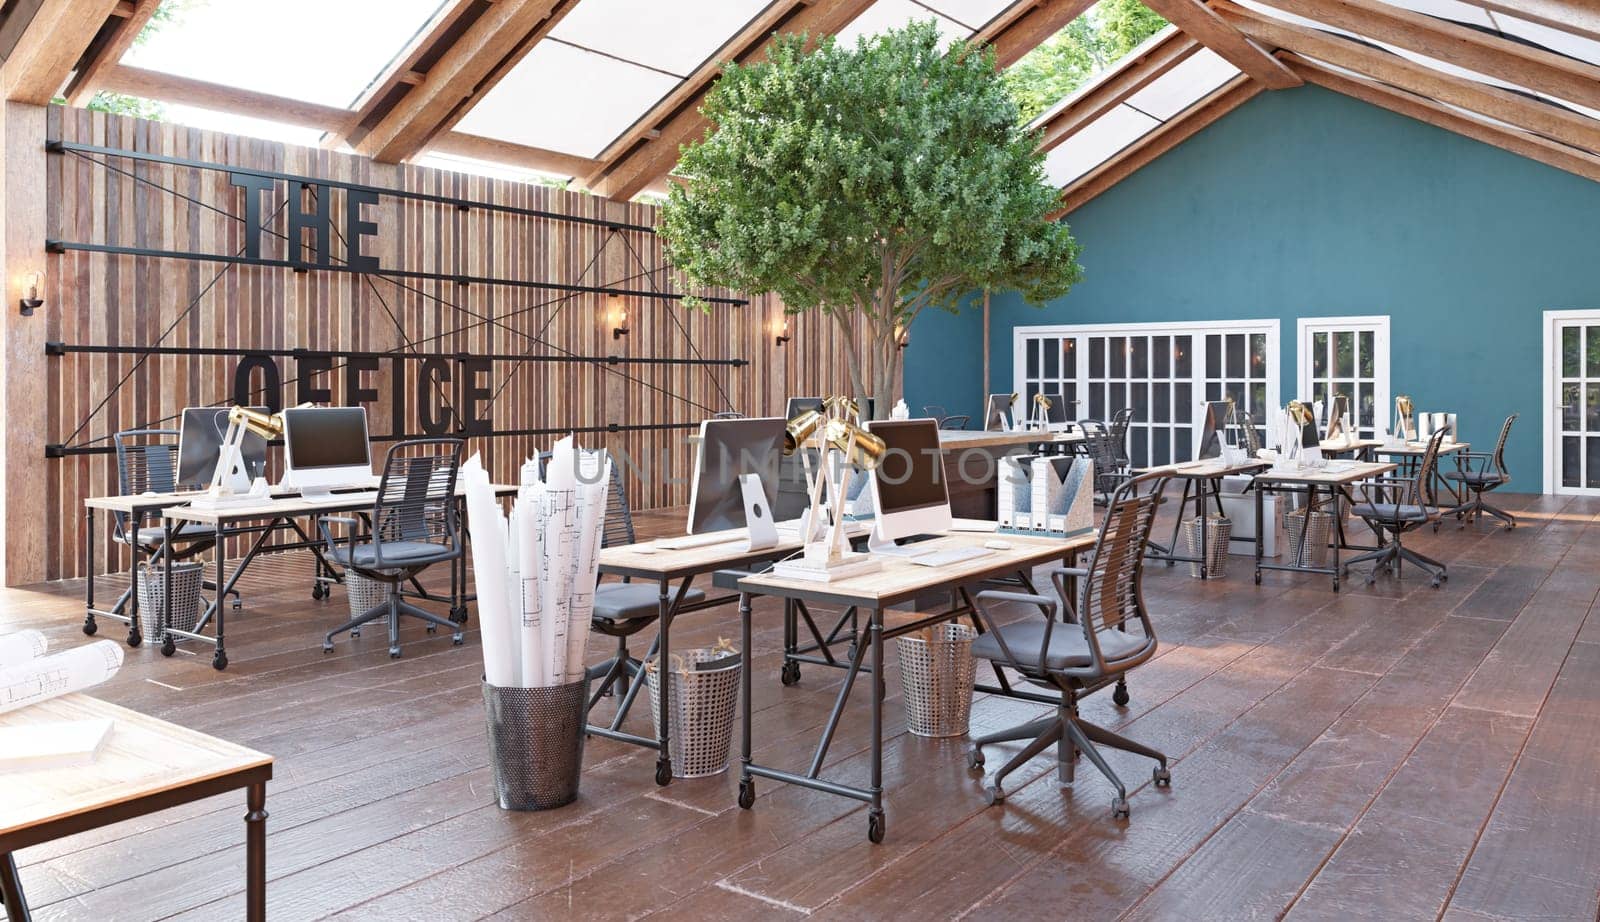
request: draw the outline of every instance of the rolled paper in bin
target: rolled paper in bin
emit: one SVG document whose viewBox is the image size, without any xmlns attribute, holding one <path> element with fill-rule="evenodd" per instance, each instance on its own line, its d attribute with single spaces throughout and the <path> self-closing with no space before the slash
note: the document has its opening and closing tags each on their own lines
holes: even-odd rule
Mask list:
<svg viewBox="0 0 1600 922">
<path fill-rule="evenodd" d="M 525 811 L 552 809 L 571 803 L 578 795 L 587 717 L 586 679 L 561 685 L 532 688 L 504 688 L 483 683 L 490 751 L 497 801 L 501 809 Z"/>
</svg>

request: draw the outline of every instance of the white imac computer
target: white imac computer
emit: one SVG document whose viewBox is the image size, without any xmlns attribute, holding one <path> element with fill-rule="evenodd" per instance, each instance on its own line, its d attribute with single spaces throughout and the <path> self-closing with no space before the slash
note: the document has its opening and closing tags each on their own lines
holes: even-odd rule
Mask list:
<svg viewBox="0 0 1600 922">
<path fill-rule="evenodd" d="M 1017 400 L 1015 394 L 989 394 L 985 412 L 984 427 L 985 431 L 1005 431 L 1011 428 L 1022 428 L 1012 424 L 1012 409 Z"/>
<path fill-rule="evenodd" d="M 884 441 L 887 450 L 873 473 L 870 488 L 876 511 L 875 526 L 868 542 L 871 553 L 905 558 L 922 566 L 943 566 L 993 553 L 985 547 L 936 548 L 919 544 L 895 545 L 894 540 L 953 531 L 954 527 L 937 422 L 929 419 L 870 421 L 865 427 Z"/>
<path fill-rule="evenodd" d="M 659 540 L 657 546 L 667 549 L 682 549 L 736 541 L 748 541 L 753 549 L 778 543 L 772 509 L 776 498 L 786 419 L 772 418 L 705 420 L 701 425 L 699 445 L 696 452 L 687 525 L 688 537 Z"/>
<path fill-rule="evenodd" d="M 365 408 L 360 407 L 308 407 L 283 410 L 286 467 L 281 484 L 306 496 L 327 495 L 343 489 L 375 489 L 378 480 L 372 470 Z"/>
<path fill-rule="evenodd" d="M 203 489 L 210 485 L 221 458 L 221 450 L 228 431 L 230 407 L 188 407 L 182 410 L 179 443 L 179 458 L 175 481 L 179 490 Z M 241 441 L 242 468 L 229 477 L 228 485 L 237 493 L 248 491 L 256 478 L 265 476 L 267 440 L 248 430 Z M 267 413 L 266 407 L 249 407 L 256 412 Z"/>
</svg>

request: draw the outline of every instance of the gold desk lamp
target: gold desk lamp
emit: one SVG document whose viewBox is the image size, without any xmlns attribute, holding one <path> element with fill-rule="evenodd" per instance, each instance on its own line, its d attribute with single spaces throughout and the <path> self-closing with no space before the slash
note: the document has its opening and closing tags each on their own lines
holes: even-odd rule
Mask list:
<svg viewBox="0 0 1600 922">
<path fill-rule="evenodd" d="M 262 492 L 251 488 L 246 491 L 240 491 L 236 485 L 247 478 L 243 470 L 242 442 L 249 432 L 268 440 L 278 438 L 284 433 L 285 425 L 282 411 L 270 414 L 237 405 L 230 408 L 228 415 L 229 425 L 219 451 L 219 459 L 209 487 L 204 494 L 189 501 L 192 506 L 214 508 L 232 503 L 257 501 L 266 497 Z M 294 409 L 312 407 L 312 403 L 302 403 Z"/>
<path fill-rule="evenodd" d="M 1048 430 L 1048 414 L 1053 405 L 1052 401 L 1046 394 L 1040 393 L 1033 398 L 1033 408 L 1030 422 L 1037 428 L 1041 430 Z"/>
<path fill-rule="evenodd" d="M 820 410 L 808 410 L 788 422 L 785 432 L 784 455 L 791 455 L 808 447 L 822 451 L 821 472 L 810 482 L 810 503 L 801 531 L 806 537 L 803 558 L 806 569 L 817 571 L 817 578 L 825 580 L 835 575 L 864 572 L 878 565 L 867 555 L 849 551 L 844 519 L 845 493 L 849 478 L 844 470 L 873 471 L 887 451 L 887 444 L 861 426 L 855 401 L 847 397 L 826 398 Z M 823 528 L 824 507 L 829 511 L 829 524 Z"/>
</svg>

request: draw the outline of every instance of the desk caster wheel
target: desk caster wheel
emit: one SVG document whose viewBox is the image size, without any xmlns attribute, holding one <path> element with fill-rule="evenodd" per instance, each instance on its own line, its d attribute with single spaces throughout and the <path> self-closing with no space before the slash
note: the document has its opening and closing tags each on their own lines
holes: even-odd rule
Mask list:
<svg viewBox="0 0 1600 922">
<path fill-rule="evenodd" d="M 136 627 L 129 632 L 126 641 L 129 647 L 138 648 L 142 643 L 142 635 Z"/>
<path fill-rule="evenodd" d="M 799 663 L 792 661 L 786 661 L 781 669 L 780 680 L 783 686 L 792 686 L 798 683 L 800 679 L 800 668 Z"/>
<path fill-rule="evenodd" d="M 658 786 L 668 786 L 672 780 L 671 762 L 667 760 L 659 760 L 656 769 L 655 780 Z"/>
<path fill-rule="evenodd" d="M 985 764 L 985 758 L 980 748 L 975 746 L 969 751 L 968 758 L 968 769 L 974 771 L 982 771 Z"/>
<path fill-rule="evenodd" d="M 1258 587 L 1261 583 L 1261 574 L 1258 570 L 1254 575 L 1254 582 Z"/>
<path fill-rule="evenodd" d="M 449 615 L 449 619 L 458 624 L 466 624 L 468 616 L 466 606 L 460 606 L 462 607 L 452 608 Z"/>
<path fill-rule="evenodd" d="M 1335 593 L 1340 592 L 1340 582 L 1337 578 L 1332 581 L 1332 588 Z"/>
<path fill-rule="evenodd" d="M 1113 693 L 1112 698 L 1115 704 L 1120 707 L 1125 706 L 1129 703 L 1130 697 L 1126 684 L 1120 680 L 1115 687 Z"/>
<path fill-rule="evenodd" d="M 437 625 L 431 623 L 427 624 L 425 629 L 428 634 L 432 635 L 437 633 Z"/>
<path fill-rule="evenodd" d="M 461 646 L 464 641 L 464 635 L 458 632 L 452 635 L 452 644 L 455 646 Z"/>
<path fill-rule="evenodd" d="M 886 821 L 884 813 L 880 810 L 869 811 L 868 840 L 876 845 L 884 840 L 886 830 Z"/>
<path fill-rule="evenodd" d="M 98 630 L 98 626 L 95 620 L 88 618 L 82 626 L 82 630 L 85 635 L 94 636 Z"/>
<path fill-rule="evenodd" d="M 359 639 L 361 635 L 361 632 L 359 628 L 354 628 L 349 632 L 352 639 Z"/>
<path fill-rule="evenodd" d="M 212 664 L 214 669 L 218 671 L 225 670 L 229 662 L 225 652 L 219 649 L 214 655 Z"/>
<path fill-rule="evenodd" d="M 326 598 L 330 595 L 330 590 L 319 580 L 314 583 L 311 592 L 312 599 L 320 601 Z"/>
<path fill-rule="evenodd" d="M 1153 784 L 1157 787 L 1170 787 L 1171 783 L 1171 779 L 1170 770 L 1164 765 L 1159 765 L 1153 771 L 1152 776 Z"/>
<path fill-rule="evenodd" d="M 389 649 L 389 657 L 392 659 L 397 659 L 401 657 L 402 653 L 400 646 L 391 646 Z"/>
<path fill-rule="evenodd" d="M 1127 819 L 1130 814 L 1129 804 L 1124 796 L 1118 796 L 1113 801 L 1112 807 L 1113 817 L 1116 819 Z"/>
<path fill-rule="evenodd" d="M 237 611 L 241 610 L 243 606 L 242 599 L 236 598 L 232 600 L 231 606 L 232 610 Z"/>
<path fill-rule="evenodd" d="M 176 645 L 174 639 L 169 636 L 164 640 L 160 649 L 162 656 L 166 657 L 170 657 L 174 655 L 176 650 Z"/>
<path fill-rule="evenodd" d="M 740 808 L 748 810 L 753 806 L 756 798 L 755 788 L 753 778 L 743 778 L 740 782 L 737 802 Z"/>
</svg>

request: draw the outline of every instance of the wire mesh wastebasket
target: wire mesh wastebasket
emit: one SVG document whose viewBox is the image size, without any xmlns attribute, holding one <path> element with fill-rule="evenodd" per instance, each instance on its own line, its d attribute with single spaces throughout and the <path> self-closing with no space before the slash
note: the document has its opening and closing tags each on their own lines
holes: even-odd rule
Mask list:
<svg viewBox="0 0 1600 922">
<path fill-rule="evenodd" d="M 586 726 L 587 680 L 553 686 L 530 688 L 508 688 L 482 684 L 486 710 L 490 756 L 498 805 L 503 809 L 523 811 L 552 809 L 573 802 L 578 793 Z"/>
<path fill-rule="evenodd" d="M 1228 517 L 1208 514 L 1205 531 L 1205 545 L 1202 550 L 1201 536 L 1202 532 L 1200 518 L 1196 516 L 1185 520 L 1183 524 L 1183 533 L 1189 556 L 1203 559 L 1207 578 L 1219 578 L 1225 576 L 1229 554 L 1232 524 Z M 1197 578 L 1201 577 L 1202 569 L 1200 562 L 1191 561 L 1189 567 L 1191 576 Z"/>
<path fill-rule="evenodd" d="M 1333 518 L 1332 514 L 1321 512 L 1311 512 L 1309 529 L 1307 525 L 1307 511 L 1303 509 L 1285 513 L 1286 555 L 1295 567 L 1324 567 L 1327 556 L 1330 529 Z"/>
<path fill-rule="evenodd" d="M 911 733 L 925 737 L 963 736 L 968 733 L 976 666 L 970 651 L 977 632 L 964 624 L 947 623 L 928 627 L 897 639 L 903 700 L 908 727 Z"/>
<path fill-rule="evenodd" d="M 199 617 L 204 564 L 198 561 L 173 561 L 171 565 L 171 590 L 172 596 L 170 626 L 176 629 L 193 632 Z M 165 564 L 146 564 L 141 569 L 139 581 L 139 617 L 141 634 L 153 640 L 160 639 L 160 623 L 168 590 Z M 174 637 L 178 642 L 184 638 Z"/>
<path fill-rule="evenodd" d="M 742 658 L 731 645 L 720 644 L 711 648 L 698 648 L 672 653 L 668 675 L 669 755 L 674 778 L 692 778 L 712 775 L 727 770 Z M 647 678 L 653 725 L 660 726 L 661 708 L 659 657 L 652 657 L 646 665 Z"/>
<path fill-rule="evenodd" d="M 353 571 L 347 570 L 343 576 L 343 582 L 346 590 L 350 612 L 352 618 L 360 617 L 380 605 L 386 603 L 393 584 L 387 583 L 365 577 Z M 359 628 L 352 630 L 352 636 L 359 636 Z"/>
</svg>

